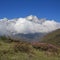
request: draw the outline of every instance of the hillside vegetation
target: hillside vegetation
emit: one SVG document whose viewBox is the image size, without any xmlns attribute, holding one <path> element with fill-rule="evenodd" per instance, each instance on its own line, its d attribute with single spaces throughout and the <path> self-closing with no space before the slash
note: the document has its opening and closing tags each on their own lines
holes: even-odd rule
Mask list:
<svg viewBox="0 0 60 60">
<path fill-rule="evenodd" d="M 60 29 L 57 30 L 52 32 L 48 34 L 41 39 L 41 42 L 53 44 L 59 46 L 60 46 Z"/>
<path fill-rule="evenodd" d="M 49 45 L 50 42 L 45 43 L 47 41 L 44 41 L 44 43 L 37 42 L 35 43 L 36 42 L 32 43 L 31 43 L 23 41 L 19 40 L 21 41 L 14 40 L 9 37 L 7 39 L 5 36 L 1 36 L 0 39 L 0 60 L 60 60 L 60 48 L 56 48 L 58 47 L 54 46 L 57 45 L 60 45 L 58 43 L 60 42 L 56 42 L 59 41 L 59 37 L 59 34 L 60 30 L 57 30 L 57 33 L 56 31 L 51 33 L 52 34 L 53 33 L 54 33 L 53 36 L 54 34 L 53 38 L 55 37 L 55 35 L 56 33 L 56 37 L 57 35 L 58 37 L 55 38 L 55 40 L 52 39 L 51 42 L 52 42 L 52 40 L 53 40 L 54 43 L 50 44 Z M 48 39 L 44 37 L 45 38 L 43 39 L 48 41 L 50 39 Z M 51 34 L 48 34 L 50 37 L 51 38 L 53 37 L 49 35 Z M 58 41 L 55 42 L 54 41 L 56 40 Z M 55 45 L 51 45 L 54 44 L 56 44 Z M 48 43 L 48 44 L 47 45 L 47 43 Z M 47 50 L 47 48 L 48 48 L 48 49 Z M 53 51 L 54 51 L 54 52 L 53 53 Z"/>
</svg>

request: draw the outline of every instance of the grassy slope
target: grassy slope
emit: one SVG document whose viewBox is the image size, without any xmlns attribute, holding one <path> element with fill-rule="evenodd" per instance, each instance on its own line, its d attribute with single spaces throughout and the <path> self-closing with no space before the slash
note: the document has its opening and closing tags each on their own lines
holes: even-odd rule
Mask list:
<svg viewBox="0 0 60 60">
<path fill-rule="evenodd" d="M 49 43 L 60 46 L 60 29 L 57 30 L 52 32 L 43 37 L 41 41 L 44 42 Z"/>
<path fill-rule="evenodd" d="M 27 44 L 26 42 L 23 42 L 23 44 L 20 44 L 21 49 L 23 46 L 24 45 L 25 48 L 24 49 L 26 48 L 29 48 L 29 49 L 27 49 L 27 51 L 23 50 L 23 51 L 20 51 L 20 50 L 15 51 L 14 47 L 16 45 L 17 42 L 7 42 L 7 39 L 5 37 L 0 38 L 0 60 L 60 60 L 60 57 L 57 56 L 48 56 L 46 54 L 44 54 L 45 53 L 44 51 L 40 51 L 33 48 L 32 46 L 30 47 L 30 44 L 29 45 L 25 45 L 25 44 Z M 32 48 L 32 50 L 30 48 Z M 2 40 L 2 39 L 4 39 Z M 26 46 L 28 46 L 26 47 Z M 22 47 L 21 47 L 22 46 Z M 30 48 L 29 47 L 30 47 Z M 16 48 L 17 49 L 17 48 Z M 30 49 L 30 50 L 29 50 Z M 27 52 L 28 51 L 28 52 Z M 32 52 L 31 52 L 32 51 Z"/>
</svg>

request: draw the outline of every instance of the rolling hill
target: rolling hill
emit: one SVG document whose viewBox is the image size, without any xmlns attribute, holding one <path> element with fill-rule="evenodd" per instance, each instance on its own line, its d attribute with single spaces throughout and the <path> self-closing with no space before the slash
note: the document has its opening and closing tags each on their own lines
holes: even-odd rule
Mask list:
<svg viewBox="0 0 60 60">
<path fill-rule="evenodd" d="M 41 42 L 48 43 L 60 46 L 60 29 L 58 29 L 54 31 L 50 33 L 49 33 L 42 38 L 41 41 Z"/>
</svg>

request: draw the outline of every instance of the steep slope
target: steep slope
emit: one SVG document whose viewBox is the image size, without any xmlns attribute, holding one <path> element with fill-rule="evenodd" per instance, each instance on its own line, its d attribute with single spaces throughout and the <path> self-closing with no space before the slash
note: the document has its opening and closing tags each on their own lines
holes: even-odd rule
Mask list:
<svg viewBox="0 0 60 60">
<path fill-rule="evenodd" d="M 48 34 L 41 39 L 41 42 L 49 43 L 60 46 L 60 29 L 56 30 Z"/>
</svg>

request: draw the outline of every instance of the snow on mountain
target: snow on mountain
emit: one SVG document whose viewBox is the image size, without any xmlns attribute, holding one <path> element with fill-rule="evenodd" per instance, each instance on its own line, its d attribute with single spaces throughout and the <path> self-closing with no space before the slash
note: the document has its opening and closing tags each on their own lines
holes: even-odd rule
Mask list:
<svg viewBox="0 0 60 60">
<path fill-rule="evenodd" d="M 16 18 L 12 19 L 8 19 L 6 18 L 0 19 L 0 35 L 11 35 L 24 34 L 29 34 L 42 33 L 48 33 L 55 30 L 60 28 L 60 23 L 53 20 L 40 19 L 36 16 L 29 15 L 31 16 L 28 16 L 24 18 L 20 18 L 14 19 Z"/>
</svg>

